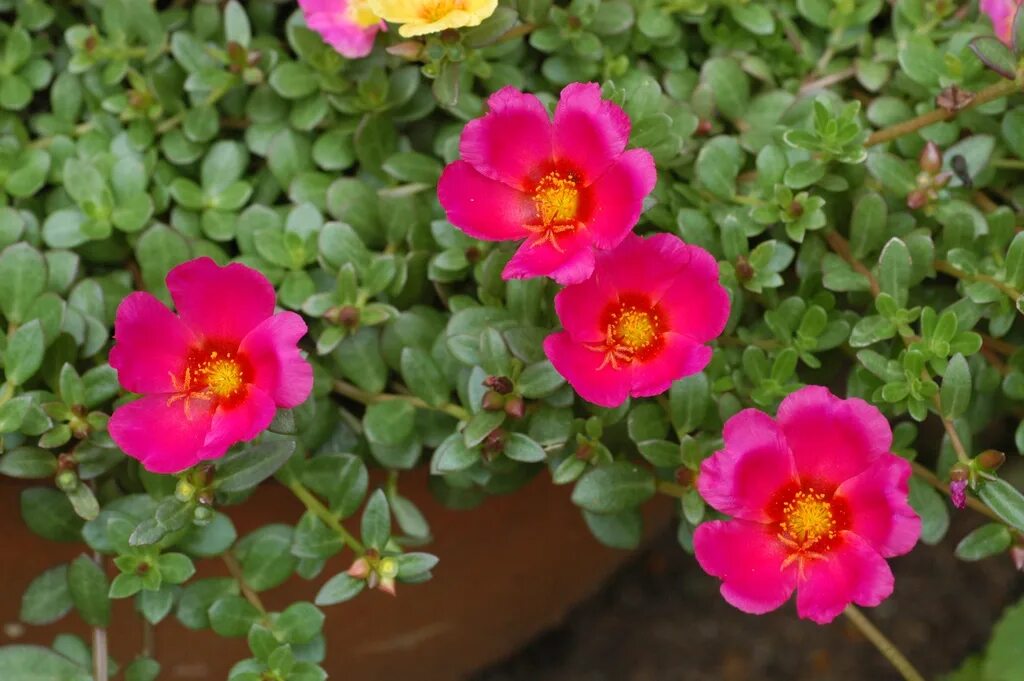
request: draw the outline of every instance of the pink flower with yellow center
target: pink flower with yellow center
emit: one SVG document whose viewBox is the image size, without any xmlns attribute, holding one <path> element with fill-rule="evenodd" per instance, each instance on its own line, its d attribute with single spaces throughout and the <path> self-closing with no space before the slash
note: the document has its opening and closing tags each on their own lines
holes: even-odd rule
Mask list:
<svg viewBox="0 0 1024 681">
<path fill-rule="evenodd" d="M 821 386 L 807 386 L 784 398 L 776 420 L 755 409 L 742 410 L 724 425 L 724 448 L 703 462 L 696 486 L 707 503 L 733 519 L 705 522 L 696 529 L 693 542 L 697 559 L 704 571 L 722 580 L 721 593 L 730 604 L 748 613 L 760 614 L 779 608 L 795 591 L 798 616 L 820 623 L 830 622 L 850 603 L 875 607 L 891 594 L 895 581 L 886 559 L 909 552 L 920 537 L 921 521 L 908 504 L 909 462 L 890 452 L 893 431 L 878 409 L 859 399 L 840 399 Z"/>
<path fill-rule="evenodd" d="M 438 183 L 438 197 L 451 223 L 474 238 L 495 241 L 526 239 L 504 270 L 505 279 L 548 275 L 561 284 L 579 283 L 589 277 L 594 267 L 594 251 L 615 248 L 635 226 L 643 209 L 643 200 L 655 187 L 656 175 L 653 157 L 644 149 L 625 150 L 630 131 L 630 119 L 618 105 L 601 99 L 600 87 L 593 83 L 572 83 L 563 89 L 552 121 L 540 99 L 511 87 L 502 88 L 488 99 L 489 113 L 467 124 L 460 139 L 460 159 L 447 166 Z"/>
<path fill-rule="evenodd" d="M 322 38 L 338 52 L 348 58 L 361 58 L 369 54 L 372 50 L 376 34 L 382 30 L 386 30 L 386 23 L 370 9 L 368 0 L 298 0 L 308 27 L 320 34 Z"/>
<path fill-rule="evenodd" d="M 1024 0 L 980 0 L 980 10 L 989 17 L 992 22 L 994 31 L 1000 40 L 1009 45 L 1012 40 L 1012 30 L 1015 17 L 1018 10 Z"/>
<path fill-rule="evenodd" d="M 720 335 L 729 317 L 730 303 L 726 290 L 719 284 L 717 263 L 709 253 L 670 234 L 658 234 L 645 239 L 631 234 L 614 250 L 598 253 L 591 279 L 565 288 L 555 296 L 555 309 L 565 330 L 547 337 L 543 345 L 550 362 L 584 399 L 604 407 L 620 406 L 629 396 L 642 397 L 663 393 L 675 380 L 701 371 L 711 359 L 711 348 L 703 344 Z"/>
<path fill-rule="evenodd" d="M 149 293 L 135 292 L 124 298 L 117 311 L 110 361 L 124 389 L 145 395 L 116 409 L 107 427 L 115 443 L 152 473 L 178 473 L 202 460 L 218 458 L 237 442 L 251 440 L 268 427 L 278 407 L 293 408 L 306 400 L 312 388 L 312 368 L 302 357 L 296 345 L 308 329 L 300 316 L 291 312 L 274 313 L 276 295 L 271 283 L 260 273 L 239 263 L 221 267 L 206 257 L 184 263 L 168 273 L 166 284 L 178 311 L 177 316 Z"/>
</svg>

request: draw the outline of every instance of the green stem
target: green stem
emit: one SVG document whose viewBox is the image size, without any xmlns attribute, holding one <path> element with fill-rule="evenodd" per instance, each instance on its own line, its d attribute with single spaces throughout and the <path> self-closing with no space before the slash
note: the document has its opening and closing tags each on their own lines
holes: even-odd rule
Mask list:
<svg viewBox="0 0 1024 681">
<path fill-rule="evenodd" d="M 687 488 L 680 484 L 669 481 L 659 480 L 656 484 L 656 490 L 664 495 L 680 499 L 689 491 Z"/>
<path fill-rule="evenodd" d="M 992 167 L 1017 170 L 1024 170 L 1024 160 L 1018 159 L 1002 158 L 1004 159 L 997 159 L 991 162 Z"/>
<path fill-rule="evenodd" d="M 240 565 L 232 553 L 229 551 L 221 555 L 222 559 L 231 575 L 238 583 L 243 597 L 260 612 L 262 618 L 266 623 L 268 613 L 259 596 L 246 581 Z"/>
<path fill-rule="evenodd" d="M 914 474 L 932 486 L 937 490 L 949 496 L 950 492 L 948 484 L 944 483 L 937 475 L 928 468 L 917 462 L 911 462 Z M 973 510 L 999 523 L 1005 524 L 1005 522 L 981 501 L 973 497 L 968 496 L 966 500 L 966 505 Z"/>
<path fill-rule="evenodd" d="M 438 406 L 432 405 L 419 398 L 411 395 L 383 393 L 379 394 L 370 393 L 344 381 L 339 380 L 334 382 L 334 391 L 341 395 L 366 405 L 395 400 L 403 400 L 418 408 L 440 411 L 448 414 L 462 421 L 468 421 L 472 415 L 462 407 L 448 402 Z"/>
<path fill-rule="evenodd" d="M 328 509 L 314 494 L 299 481 L 293 481 L 287 486 L 304 505 L 308 511 L 312 513 L 326 525 L 337 533 L 346 545 L 356 554 L 362 556 L 366 552 L 364 547 L 341 523 L 337 516 Z"/>
<path fill-rule="evenodd" d="M 843 611 L 845 615 L 892 665 L 906 681 L 925 681 L 923 677 L 895 645 L 878 629 L 864 615 L 858 608 L 851 604 Z"/>
<path fill-rule="evenodd" d="M 916 117 L 874 132 L 868 138 L 865 143 L 865 147 L 869 147 L 884 143 L 915 132 L 922 128 L 954 118 L 959 112 L 980 106 L 994 100 L 1013 94 L 1021 89 L 1021 84 L 1016 80 L 1002 80 L 977 92 L 969 102 L 958 109 L 949 109 L 939 108 Z"/>
<path fill-rule="evenodd" d="M 947 261 L 943 260 L 935 260 L 934 265 L 936 270 L 962 280 L 989 283 L 997 288 L 1015 302 L 1024 294 L 1008 284 L 992 276 L 981 274 L 972 274 L 961 270 Z"/>
</svg>

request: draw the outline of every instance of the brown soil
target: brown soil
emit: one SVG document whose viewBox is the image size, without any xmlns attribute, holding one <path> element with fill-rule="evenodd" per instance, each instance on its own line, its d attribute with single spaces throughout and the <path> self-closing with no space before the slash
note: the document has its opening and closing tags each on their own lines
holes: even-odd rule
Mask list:
<svg viewBox="0 0 1024 681">
<path fill-rule="evenodd" d="M 882 656 L 842 617 L 828 627 L 797 619 L 792 601 L 781 610 L 756 618 L 733 609 L 718 595 L 717 582 L 702 572 L 692 557 L 682 551 L 671 536 L 664 536 L 620 573 L 605 590 L 575 610 L 562 627 L 544 635 L 508 661 L 472 677 L 472 681 L 765 681 L 886 680 L 899 678 Z M 894 641 L 929 680 L 956 667 L 964 657 L 983 648 L 991 627 L 1005 606 L 1024 593 L 1024 584 L 1006 557 L 967 564 L 953 557 L 955 542 L 980 523 L 977 516 L 963 512 L 957 516 L 945 541 L 937 547 L 920 546 L 909 555 L 892 561 L 897 583 L 894 596 L 877 608 L 864 611 Z"/>
</svg>

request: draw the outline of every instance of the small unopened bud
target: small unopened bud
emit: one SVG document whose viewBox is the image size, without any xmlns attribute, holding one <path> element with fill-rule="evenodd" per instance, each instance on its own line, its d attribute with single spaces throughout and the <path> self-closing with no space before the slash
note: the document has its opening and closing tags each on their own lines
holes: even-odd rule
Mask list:
<svg viewBox="0 0 1024 681">
<path fill-rule="evenodd" d="M 675 472 L 675 478 L 677 483 L 684 486 L 689 486 L 693 485 L 695 478 L 693 471 L 681 465 Z"/>
<path fill-rule="evenodd" d="M 484 395 L 481 401 L 482 408 L 486 411 L 500 411 L 504 408 L 505 398 L 495 390 L 489 390 Z"/>
<path fill-rule="evenodd" d="M 208 525 L 213 520 L 213 510 L 207 506 L 203 505 L 198 505 L 193 511 L 193 524 L 200 527 Z"/>
<path fill-rule="evenodd" d="M 371 573 L 371 568 L 369 563 L 366 558 L 360 557 L 354 561 L 347 571 L 348 575 L 356 579 L 366 579 Z"/>
<path fill-rule="evenodd" d="M 592 445 L 585 443 L 580 443 L 575 452 L 576 459 L 577 458 L 584 461 L 588 461 L 593 455 L 594 451 Z"/>
<path fill-rule="evenodd" d="M 360 317 L 359 309 L 350 305 L 333 307 L 324 314 L 324 318 L 328 321 L 332 323 L 350 328 L 353 328 L 358 325 Z"/>
<path fill-rule="evenodd" d="M 83 46 L 87 52 L 92 52 L 96 48 L 97 44 L 97 37 L 94 35 L 90 35 L 86 37 L 83 43 Z"/>
<path fill-rule="evenodd" d="M 55 482 L 58 488 L 65 492 L 72 492 L 77 489 L 80 483 L 79 479 L 75 472 L 71 470 L 63 470 L 56 477 Z"/>
<path fill-rule="evenodd" d="M 941 172 L 934 177 L 931 185 L 933 189 L 940 189 L 946 186 L 952 178 L 953 174 L 950 172 Z"/>
<path fill-rule="evenodd" d="M 741 255 L 737 259 L 735 265 L 736 275 L 740 282 L 745 282 L 751 280 L 754 276 L 756 272 L 746 257 Z"/>
<path fill-rule="evenodd" d="M 508 377 L 502 376 L 489 376 L 483 381 L 483 385 L 503 395 L 511 393 L 514 387 L 512 382 Z"/>
<path fill-rule="evenodd" d="M 471 246 L 465 249 L 465 256 L 467 260 L 470 264 L 474 264 L 480 260 L 482 254 L 479 248 L 475 246 Z"/>
<path fill-rule="evenodd" d="M 1005 462 L 1006 457 L 1003 452 L 992 449 L 984 451 L 977 456 L 975 460 L 980 467 L 987 471 L 995 471 Z"/>
<path fill-rule="evenodd" d="M 798 200 L 793 200 L 788 207 L 787 211 L 789 215 L 795 218 L 798 218 L 802 216 L 804 212 L 804 207 Z"/>
<path fill-rule="evenodd" d="M 185 502 L 191 501 L 196 491 L 195 486 L 183 479 L 178 481 L 174 492 L 175 498 L 184 503 Z"/>
<path fill-rule="evenodd" d="M 582 22 L 579 17 L 574 15 L 570 15 L 567 20 L 567 24 L 570 29 L 575 30 L 579 30 L 582 26 Z"/>
<path fill-rule="evenodd" d="M 410 61 L 419 59 L 423 49 L 423 43 L 412 40 L 407 40 L 391 45 L 386 48 L 386 52 L 392 55 L 397 56 Z"/>
<path fill-rule="evenodd" d="M 504 409 L 507 415 L 515 419 L 521 419 L 525 415 L 526 409 L 526 405 L 524 399 L 518 395 L 514 395 L 506 399 Z"/>
<path fill-rule="evenodd" d="M 928 141 L 920 153 L 918 161 L 920 169 L 930 175 L 934 175 L 940 172 L 942 168 L 943 159 L 942 152 L 934 142 Z"/>
<path fill-rule="evenodd" d="M 919 189 L 918 189 L 911 192 L 908 196 L 906 202 L 909 209 L 917 210 L 925 206 L 928 202 L 929 198 L 927 192 Z"/>
<path fill-rule="evenodd" d="M 499 427 L 491 431 L 485 438 L 482 444 L 482 450 L 485 457 L 491 457 L 504 451 L 505 441 L 505 431 Z"/>
<path fill-rule="evenodd" d="M 966 489 L 969 482 L 965 479 L 961 480 L 952 480 L 949 485 L 949 493 L 952 504 L 958 509 L 962 509 L 966 507 Z"/>
<path fill-rule="evenodd" d="M 1018 544 L 1010 548 L 1010 555 L 1017 570 L 1023 572 L 1024 572 L 1024 546 Z"/>
<path fill-rule="evenodd" d="M 201 504 L 207 506 L 213 506 L 214 500 L 212 492 L 208 490 L 204 490 L 198 494 L 197 501 Z"/>
<path fill-rule="evenodd" d="M 151 565 L 147 561 L 143 561 L 138 563 L 135 569 L 136 574 L 140 576 L 146 575 L 150 571 Z"/>
<path fill-rule="evenodd" d="M 392 577 L 382 577 L 377 586 L 378 589 L 392 596 L 396 596 L 395 579 Z"/>
<path fill-rule="evenodd" d="M 707 119 L 700 119 L 698 123 L 697 127 L 694 133 L 695 136 L 700 137 L 709 135 L 712 131 L 713 125 L 711 121 Z"/>
<path fill-rule="evenodd" d="M 460 38 L 459 30 L 450 28 L 442 31 L 440 35 L 442 42 L 449 44 L 453 44 L 459 42 Z"/>
<path fill-rule="evenodd" d="M 398 561 L 395 558 L 387 557 L 380 560 L 377 571 L 382 578 L 392 578 L 397 576 L 399 569 Z"/>
</svg>

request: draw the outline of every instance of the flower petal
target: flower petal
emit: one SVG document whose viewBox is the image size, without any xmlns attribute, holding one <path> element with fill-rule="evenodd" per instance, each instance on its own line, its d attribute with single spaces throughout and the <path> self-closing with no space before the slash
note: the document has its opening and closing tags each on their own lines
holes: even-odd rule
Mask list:
<svg viewBox="0 0 1024 681">
<path fill-rule="evenodd" d="M 637 223 L 643 210 L 644 199 L 653 189 L 657 180 L 654 162 L 649 152 L 643 149 L 633 149 L 622 154 L 586 191 L 588 196 L 587 204 L 591 208 L 586 220 L 587 227 L 592 234 L 595 245 L 602 249 L 614 248 L 629 234 Z"/>
<path fill-rule="evenodd" d="M 807 386 L 787 396 L 779 407 L 778 419 L 794 457 L 799 474 L 803 480 L 827 491 L 833 490 L 846 480 L 860 473 L 891 448 L 892 432 L 889 423 L 877 408 L 859 399 L 840 399 L 821 386 Z"/>
<path fill-rule="evenodd" d="M 888 564 L 863 538 L 852 532 L 845 531 L 840 534 L 841 541 L 820 558 L 805 560 L 802 573 L 802 578 L 797 587 L 797 609 L 799 617 L 823 624 L 831 622 L 851 602 L 867 607 L 876 606 L 892 594 L 895 580 Z"/>
<path fill-rule="evenodd" d="M 682 251 L 683 265 L 670 277 L 671 285 L 664 292 L 660 299 L 660 307 L 667 316 L 669 328 L 687 336 L 697 342 L 706 342 L 717 338 L 725 328 L 730 315 L 731 303 L 728 292 L 719 282 L 718 266 L 713 256 L 702 248 L 691 245 L 684 245 Z"/>
<path fill-rule="evenodd" d="M 237 343 L 262 321 L 273 314 L 276 297 L 274 289 L 265 276 L 256 270 L 236 262 L 220 268 L 210 257 L 201 257 L 176 266 L 167 276 L 167 286 L 182 319 L 196 334 L 206 340 L 232 341 Z"/>
<path fill-rule="evenodd" d="M 524 93 L 511 86 L 506 86 L 491 95 L 487 102 L 489 110 L 483 117 L 472 120 L 464 128 L 460 141 L 460 157 L 486 177 L 522 191 L 528 191 L 551 163 L 552 151 L 552 135 L 549 114 L 541 101 L 534 95 Z"/>
<path fill-rule="evenodd" d="M 177 473 L 195 464 L 198 460 L 198 454 L 210 429 L 212 415 L 210 402 L 202 399 L 179 399 L 167 394 L 147 396 L 116 408 L 108 424 L 108 431 L 115 443 L 128 455 L 140 461 L 147 470 L 154 473 Z"/>
<path fill-rule="evenodd" d="M 629 376 L 628 369 L 619 370 L 607 365 L 599 369 L 604 360 L 603 353 L 588 350 L 584 345 L 574 342 L 566 332 L 560 332 L 547 337 L 544 342 L 545 353 L 554 367 L 572 386 L 579 395 L 588 401 L 601 406 L 612 408 L 620 405 L 628 398 Z"/>
<path fill-rule="evenodd" d="M 693 259 L 691 250 L 702 250 L 697 247 L 689 246 L 676 236 L 664 232 L 642 238 L 635 234 L 628 234 L 616 248 L 598 253 L 595 274 L 604 284 L 620 292 L 631 293 L 641 293 L 655 302 L 661 300 L 669 288 L 673 287 L 676 274 Z"/>
<path fill-rule="evenodd" d="M 905 554 L 911 550 L 918 540 L 921 530 L 921 520 L 908 503 L 908 481 L 911 474 L 911 466 L 907 461 L 893 454 L 886 453 L 865 471 L 843 483 L 836 491 L 836 497 L 845 501 L 849 510 L 849 530 L 859 535 L 884 557 L 888 557 Z"/>
<path fill-rule="evenodd" d="M 231 407 L 219 406 L 214 413 L 209 431 L 201 448 L 197 453 L 197 459 L 206 460 L 222 457 L 230 447 L 239 442 L 251 440 L 268 428 L 276 413 L 274 401 L 260 387 L 249 384 L 245 397 Z"/>
<path fill-rule="evenodd" d="M 694 549 L 698 563 L 709 574 L 723 581 L 720 591 L 725 600 L 738 609 L 751 614 L 763 614 L 779 607 L 791 596 L 796 584 L 796 572 L 793 566 L 782 569 L 788 553 L 769 526 L 739 520 L 706 522 L 697 527 L 694 536 Z"/>
<path fill-rule="evenodd" d="M 528 233 L 524 225 L 535 217 L 536 213 L 533 202 L 527 195 L 500 182 L 486 177 L 478 172 L 466 161 L 456 161 L 445 167 L 438 184 L 438 198 L 451 223 L 473 238 L 494 241 L 522 239 Z"/>
<path fill-rule="evenodd" d="M 566 86 L 561 92 L 554 119 L 554 151 L 556 162 L 568 163 L 584 174 L 585 186 L 595 182 L 622 153 L 629 138 L 631 124 L 628 115 L 617 105 L 601 98 L 601 87 L 595 83 L 573 83 Z"/>
<path fill-rule="evenodd" d="M 794 462 L 779 425 L 768 415 L 756 409 L 745 409 L 732 416 L 724 426 L 724 448 L 703 461 L 697 481 L 698 490 L 707 503 L 724 514 L 750 521 L 767 523 L 777 520 L 770 510 L 770 503 L 780 490 L 799 482 Z"/>
<path fill-rule="evenodd" d="M 618 302 L 618 293 L 603 283 L 598 276 L 593 276 L 579 283 L 568 286 L 557 293 L 554 300 L 556 313 L 563 327 L 575 342 L 600 343 L 606 339 L 607 330 L 602 324 L 602 319 L 606 310 Z"/>
<path fill-rule="evenodd" d="M 292 312 L 281 312 L 267 319 L 249 333 L 239 346 L 239 353 L 247 359 L 253 373 L 252 381 L 280 407 L 291 408 L 299 405 L 307 399 L 312 389 L 313 381 L 312 366 L 301 356 L 297 343 L 306 334 L 307 326 L 300 316 Z"/>
<path fill-rule="evenodd" d="M 711 360 L 712 352 L 710 347 L 694 343 L 691 339 L 670 331 L 663 336 L 663 346 L 656 355 L 645 361 L 638 361 L 633 364 L 630 394 L 635 397 L 646 397 L 660 394 L 668 390 L 673 382 L 679 379 L 702 371 Z"/>
<path fill-rule="evenodd" d="M 581 282 L 590 277 L 594 269 L 595 257 L 590 237 L 586 230 L 577 229 L 557 239 L 557 247 L 550 242 L 531 243 L 531 239 L 521 245 L 504 269 L 502 275 L 504 279 L 527 278 L 538 276 L 549 276 L 562 286 Z"/>
<path fill-rule="evenodd" d="M 136 292 L 127 296 L 118 307 L 116 314 L 114 336 L 116 342 L 110 352 L 109 363 L 117 371 L 120 384 L 128 391 L 139 393 L 166 393 L 175 391 L 172 376 L 177 377 L 183 373 L 190 349 L 197 342 L 191 331 L 161 302 L 149 293 Z"/>
</svg>

